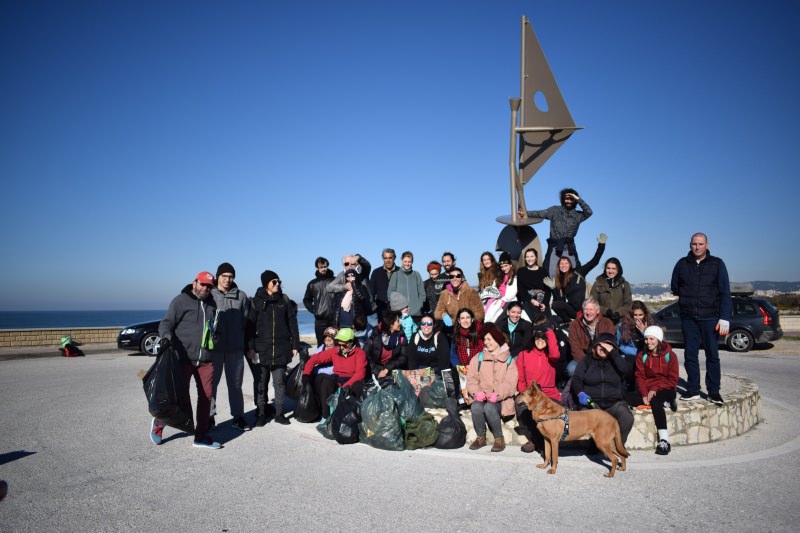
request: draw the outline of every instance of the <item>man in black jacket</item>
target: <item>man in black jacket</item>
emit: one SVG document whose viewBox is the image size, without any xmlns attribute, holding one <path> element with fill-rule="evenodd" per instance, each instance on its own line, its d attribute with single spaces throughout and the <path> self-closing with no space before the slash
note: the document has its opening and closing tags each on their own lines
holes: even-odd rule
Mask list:
<svg viewBox="0 0 800 533">
<path fill-rule="evenodd" d="M 691 237 L 689 254 L 677 262 L 673 271 L 671 283 L 671 292 L 678 296 L 685 349 L 684 354 L 684 364 L 687 374 L 687 390 L 679 397 L 683 400 L 695 400 L 700 398 L 699 345 L 703 343 L 706 359 L 706 376 L 705 380 L 709 401 L 718 405 L 723 405 L 723 400 L 720 395 L 721 370 L 718 349 L 718 336 L 728 335 L 732 305 L 728 272 L 723 261 L 709 253 L 706 234 L 696 233 Z"/>
<path fill-rule="evenodd" d="M 389 309 L 388 302 L 388 288 L 391 277 L 397 272 L 398 268 L 395 262 L 396 258 L 396 252 L 391 248 L 385 248 L 382 252 L 383 265 L 373 270 L 369 279 L 369 287 L 375 301 L 376 311 L 379 318 L 383 316 L 384 312 Z"/>
<path fill-rule="evenodd" d="M 315 262 L 316 271 L 315 278 L 309 282 L 303 299 L 303 303 L 307 311 L 312 313 L 315 317 L 315 333 L 318 347 L 324 343 L 324 331 L 329 327 L 335 327 L 335 313 L 333 307 L 333 295 L 327 291 L 327 286 L 333 281 L 334 277 L 333 273 L 329 268 L 329 263 L 327 259 L 323 257 L 318 257 Z"/>
</svg>

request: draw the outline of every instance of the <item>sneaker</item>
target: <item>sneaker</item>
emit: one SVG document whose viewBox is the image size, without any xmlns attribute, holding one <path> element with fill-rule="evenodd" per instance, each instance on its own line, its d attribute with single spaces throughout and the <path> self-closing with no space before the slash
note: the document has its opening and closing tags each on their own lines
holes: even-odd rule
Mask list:
<svg viewBox="0 0 800 533">
<path fill-rule="evenodd" d="M 214 450 L 222 449 L 222 445 L 218 442 L 214 441 L 209 437 L 205 437 L 204 439 L 198 440 L 194 440 L 192 445 L 193 447 L 209 449 Z"/>
<path fill-rule="evenodd" d="M 520 450 L 524 453 L 532 453 L 537 450 L 536 449 L 535 443 L 533 441 L 529 441 L 522 445 Z"/>
<path fill-rule="evenodd" d="M 278 415 L 274 418 L 274 422 L 281 425 L 290 425 L 290 421 L 282 414 L 279 415 Z"/>
<path fill-rule="evenodd" d="M 251 428 L 243 418 L 239 417 L 234 419 L 231 424 L 234 429 L 244 432 L 250 430 Z"/>
<path fill-rule="evenodd" d="M 164 426 L 159 424 L 156 418 L 153 418 L 151 424 L 150 438 L 153 443 L 157 445 L 162 444 L 162 434 Z"/>
<path fill-rule="evenodd" d="M 658 455 L 668 455 L 671 450 L 671 446 L 669 442 L 663 439 L 661 439 L 658 443 L 654 452 Z"/>
<path fill-rule="evenodd" d="M 699 391 L 688 391 L 688 390 L 681 393 L 680 399 L 683 401 L 697 400 L 701 398 L 700 393 Z"/>
<path fill-rule="evenodd" d="M 709 394 L 708 397 L 708 401 L 716 405 L 724 405 L 724 401 L 718 392 L 713 394 Z"/>
<path fill-rule="evenodd" d="M 267 418 L 266 415 L 259 415 L 256 420 L 256 425 L 257 427 L 261 427 L 265 426 L 267 422 Z"/>
</svg>

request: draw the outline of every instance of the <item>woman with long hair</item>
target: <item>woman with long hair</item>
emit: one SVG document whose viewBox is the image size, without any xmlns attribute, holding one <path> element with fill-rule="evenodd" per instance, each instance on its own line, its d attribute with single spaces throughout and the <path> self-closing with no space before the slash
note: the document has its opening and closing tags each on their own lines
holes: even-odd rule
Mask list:
<svg viewBox="0 0 800 533">
<path fill-rule="evenodd" d="M 561 318 L 562 322 L 568 322 L 576 318 L 577 314 L 581 309 L 584 300 L 586 295 L 586 288 L 585 281 L 581 275 L 575 271 L 572 261 L 567 257 L 561 257 L 557 264 L 557 273 L 554 281 L 552 310 Z"/>
<path fill-rule="evenodd" d="M 481 254 L 478 276 L 478 290 L 479 292 L 486 288 L 497 284 L 497 281 L 500 276 L 500 271 L 498 263 L 492 253 L 487 251 Z"/>
<path fill-rule="evenodd" d="M 523 256 L 525 265 L 517 270 L 518 299 L 531 323 L 542 314 L 549 315 L 551 295 L 551 289 L 545 282 L 547 271 L 539 265 L 538 251 L 534 248 L 527 248 Z"/>
<path fill-rule="evenodd" d="M 656 324 L 656 320 L 649 312 L 647 307 L 644 302 L 637 300 L 632 302 L 630 308 L 621 321 L 617 329 L 617 337 L 619 344 L 619 351 L 625 357 L 635 357 L 638 353 L 644 349 L 644 332 L 646 328 Z"/>
<path fill-rule="evenodd" d="M 597 277 L 590 293 L 599 303 L 601 313 L 616 323 L 628 310 L 632 302 L 631 289 L 630 284 L 622 277 L 623 270 L 620 261 L 615 257 L 611 257 L 605 262 L 604 273 Z"/>
<path fill-rule="evenodd" d="M 398 312 L 386 310 L 381 317 L 378 327 L 374 328 L 364 347 L 371 372 L 379 379 L 386 378 L 394 369 L 406 369 L 407 356 L 405 350 L 407 340 L 403 333 Z"/>
<path fill-rule="evenodd" d="M 499 262 L 501 278 L 501 281 L 496 285 L 501 297 L 489 300 L 485 306 L 485 322 L 494 322 L 502 313 L 508 303 L 516 300 L 517 294 L 517 285 L 516 270 L 513 264 L 511 256 L 506 252 L 502 252 Z"/>
<path fill-rule="evenodd" d="M 484 347 L 483 340 L 480 335 L 482 325 L 480 321 L 475 319 L 475 313 L 470 309 L 465 307 L 460 309 L 457 314 L 457 322 L 454 326 L 453 337 L 451 345 L 451 362 L 454 367 L 460 366 L 467 366 L 473 357 L 482 351 Z"/>
<path fill-rule="evenodd" d="M 644 332 L 645 349 L 636 356 L 636 381 L 644 404 L 651 407 L 658 435 L 658 441 L 655 452 L 659 455 L 667 455 L 671 450 L 666 418 L 665 405 L 669 406 L 673 413 L 677 410 L 676 396 L 679 373 L 678 359 L 669 344 L 663 341 L 663 330 L 657 326 L 650 326 Z"/>
</svg>

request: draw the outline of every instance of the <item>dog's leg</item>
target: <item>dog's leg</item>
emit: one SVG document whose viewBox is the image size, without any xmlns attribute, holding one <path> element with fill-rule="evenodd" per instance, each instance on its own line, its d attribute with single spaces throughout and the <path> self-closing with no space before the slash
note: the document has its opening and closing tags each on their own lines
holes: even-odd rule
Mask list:
<svg viewBox="0 0 800 533">
<path fill-rule="evenodd" d="M 608 441 L 607 439 L 604 439 L 600 442 L 595 441 L 598 448 L 609 460 L 611 464 L 610 471 L 604 475 L 609 478 L 613 478 L 617 467 L 617 457 L 612 448 L 613 443 Z"/>
<path fill-rule="evenodd" d="M 549 474 L 555 474 L 557 469 L 558 463 L 558 458 L 559 440 L 558 438 L 554 438 L 551 444 L 552 449 L 551 454 L 552 452 L 552 464 L 551 468 L 546 472 Z"/>
<path fill-rule="evenodd" d="M 538 468 L 543 469 L 549 466 L 551 455 L 551 448 L 550 439 L 545 436 L 544 443 L 544 462 L 535 466 Z"/>
</svg>

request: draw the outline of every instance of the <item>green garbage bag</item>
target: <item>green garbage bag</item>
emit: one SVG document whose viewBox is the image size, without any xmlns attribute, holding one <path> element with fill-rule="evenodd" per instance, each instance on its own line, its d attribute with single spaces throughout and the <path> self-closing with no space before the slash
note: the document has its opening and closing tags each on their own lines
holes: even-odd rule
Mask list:
<svg viewBox="0 0 800 533">
<path fill-rule="evenodd" d="M 434 445 L 438 437 L 438 424 L 434 418 L 430 413 L 425 412 L 411 421 L 407 421 L 405 429 L 405 438 L 404 442 L 407 450 L 411 450 L 423 448 Z"/>
<path fill-rule="evenodd" d="M 373 387 L 367 394 L 361 405 L 361 421 L 358 425 L 360 441 L 378 449 L 393 451 L 402 451 L 404 447 L 404 441 L 403 430 L 400 416 L 394 400 L 387 392 L 379 387 Z"/>
<path fill-rule="evenodd" d="M 417 396 L 414 388 L 405 376 L 401 372 L 395 371 L 393 376 L 394 382 L 384 389 L 394 400 L 397 406 L 400 417 L 407 422 L 415 419 L 423 413 L 424 409 Z"/>
<path fill-rule="evenodd" d="M 419 399 L 424 408 L 444 408 L 447 397 L 447 392 L 443 381 L 437 378 L 432 384 L 422 387 L 419 393 Z"/>
</svg>

